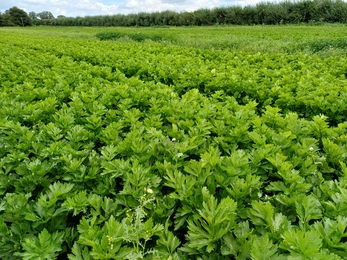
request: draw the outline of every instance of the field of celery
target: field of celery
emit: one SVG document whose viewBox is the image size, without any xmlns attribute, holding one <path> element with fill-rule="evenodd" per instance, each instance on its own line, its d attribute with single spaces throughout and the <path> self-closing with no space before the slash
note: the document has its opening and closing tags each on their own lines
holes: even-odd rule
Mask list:
<svg viewBox="0 0 347 260">
<path fill-rule="evenodd" d="M 0 28 L 0 259 L 43 259 L 238 259 L 272 260 L 285 259 L 347 259 L 347 44 L 346 27 L 341 25 L 287 26 L 151 28 L 68 28 L 60 27 Z"/>
</svg>

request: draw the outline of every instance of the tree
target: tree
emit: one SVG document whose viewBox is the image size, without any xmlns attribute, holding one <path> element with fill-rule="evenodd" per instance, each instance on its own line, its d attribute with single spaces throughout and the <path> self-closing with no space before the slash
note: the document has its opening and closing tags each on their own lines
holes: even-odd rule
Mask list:
<svg viewBox="0 0 347 260">
<path fill-rule="evenodd" d="M 6 25 L 11 25 L 26 26 L 31 25 L 31 21 L 27 13 L 23 10 L 18 8 L 18 7 L 15 6 L 9 9 L 10 10 L 5 11 L 5 16 L 8 16 L 7 19 L 6 18 L 8 24 Z"/>
<path fill-rule="evenodd" d="M 12 26 L 14 25 L 11 18 L 9 14 L 9 12 L 7 9 L 5 12 L 1 14 L 0 22 L 0 26 Z"/>
<path fill-rule="evenodd" d="M 28 15 L 29 17 L 29 18 L 33 20 L 33 19 L 37 18 L 37 14 L 35 12 L 31 11 L 31 13 L 30 11 Z"/>
<path fill-rule="evenodd" d="M 35 26 L 40 25 L 41 25 L 41 19 L 38 18 L 36 13 L 32 11 L 30 12 L 29 13 L 29 17 L 31 20 L 31 24 Z"/>
<path fill-rule="evenodd" d="M 47 19 L 51 20 L 49 19 L 54 19 L 54 17 L 52 13 L 48 11 L 44 11 L 39 13 L 38 12 L 37 17 L 38 17 L 43 20 L 43 19 Z"/>
</svg>

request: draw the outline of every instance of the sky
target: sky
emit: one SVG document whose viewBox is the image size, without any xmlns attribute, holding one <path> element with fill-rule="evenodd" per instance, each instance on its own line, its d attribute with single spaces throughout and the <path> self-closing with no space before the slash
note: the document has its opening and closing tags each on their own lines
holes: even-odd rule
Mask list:
<svg viewBox="0 0 347 260">
<path fill-rule="evenodd" d="M 182 0 L 10 0 L 0 0 L 0 11 L 3 12 L 14 6 L 24 10 L 28 13 L 32 11 L 36 13 L 44 11 L 49 11 L 56 17 L 59 15 L 63 15 L 69 17 L 101 15 L 124 14 L 144 12 L 152 12 L 170 10 L 179 12 L 186 11 L 192 11 L 203 8 L 209 8 L 225 6 L 239 6 L 254 5 L 262 0 L 202 0 L 198 1 Z"/>
</svg>

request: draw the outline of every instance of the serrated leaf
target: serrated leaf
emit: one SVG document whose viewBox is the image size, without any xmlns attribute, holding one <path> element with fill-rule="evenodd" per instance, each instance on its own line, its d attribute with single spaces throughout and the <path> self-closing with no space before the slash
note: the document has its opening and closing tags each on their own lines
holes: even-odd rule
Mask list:
<svg viewBox="0 0 347 260">
<path fill-rule="evenodd" d="M 283 242 L 280 244 L 280 248 L 289 251 L 292 257 L 300 257 L 303 259 L 307 258 L 308 259 L 321 259 L 322 255 L 320 252 L 322 245 L 322 240 L 317 232 L 315 231 L 303 232 L 305 231 L 299 230 L 289 229 L 282 234 Z"/>
<path fill-rule="evenodd" d="M 90 254 L 89 253 L 88 248 L 85 246 L 81 246 L 76 243 L 75 243 L 72 248 L 71 252 L 73 253 L 68 255 L 69 260 L 90 260 L 91 258 Z"/>
<path fill-rule="evenodd" d="M 24 252 L 22 253 L 18 252 L 14 254 L 21 257 L 25 260 L 42 260 L 46 259 L 49 260 L 53 260 L 57 258 L 58 252 L 62 250 L 61 246 L 63 239 L 64 234 L 59 232 L 55 232 L 51 234 L 45 229 L 36 237 L 32 237 L 26 238 L 22 244 Z"/>
<path fill-rule="evenodd" d="M 220 203 L 209 192 L 205 186 L 202 190 L 203 200 L 203 210 L 198 210 L 200 217 L 192 220 L 188 220 L 188 235 L 189 241 L 186 245 L 186 247 L 199 250 L 205 247 L 206 252 L 209 253 L 216 249 L 217 241 L 221 240 L 224 235 L 228 232 L 233 229 L 234 222 L 235 216 L 235 212 L 237 205 L 231 198 L 226 198 L 222 199 Z"/>
<path fill-rule="evenodd" d="M 274 232 L 273 222 L 274 214 L 274 208 L 269 201 L 264 203 L 260 201 L 252 201 L 252 208 L 249 209 L 248 214 L 249 217 L 255 226 L 262 226 L 267 228 L 271 231 Z"/>
<path fill-rule="evenodd" d="M 301 198 L 300 201 L 296 201 L 295 204 L 296 211 L 300 220 L 302 224 L 302 225 L 307 224 L 311 220 L 316 219 L 320 219 L 322 216 L 322 207 L 320 203 L 317 198 L 316 199 L 313 195 L 309 195 Z"/>
<path fill-rule="evenodd" d="M 74 185 L 75 184 L 65 183 L 55 182 L 55 183 L 49 186 L 50 191 L 52 192 L 53 196 L 57 197 L 67 193 L 71 191 L 73 189 Z"/>
<path fill-rule="evenodd" d="M 177 248 L 180 244 L 181 243 L 177 237 L 173 235 L 173 233 L 168 230 L 168 225 L 165 225 L 164 231 L 159 234 L 159 238 L 157 241 L 157 245 L 162 248 L 170 254 L 173 254 L 176 250 Z"/>
<path fill-rule="evenodd" d="M 278 249 L 277 245 L 273 244 L 273 243 L 269 238 L 267 233 L 266 235 L 261 237 L 262 238 L 254 239 L 252 243 L 251 254 L 252 259 L 257 260 L 284 260 L 287 258 L 284 256 L 280 256 L 278 253 Z"/>
</svg>

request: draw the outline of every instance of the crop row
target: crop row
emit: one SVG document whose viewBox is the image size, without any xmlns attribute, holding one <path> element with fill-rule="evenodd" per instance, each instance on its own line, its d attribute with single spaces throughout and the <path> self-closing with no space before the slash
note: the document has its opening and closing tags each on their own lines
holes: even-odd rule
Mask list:
<svg viewBox="0 0 347 260">
<path fill-rule="evenodd" d="M 256 53 L 209 51 L 179 47 L 167 47 L 154 43 L 114 43 L 56 38 L 21 36 L 6 34 L 0 41 L 0 232 L 0 258 L 5 259 L 53 259 L 58 258 L 81 259 L 285 259 L 289 257 L 305 259 L 344 259 L 347 255 L 345 242 L 347 222 L 346 198 L 347 168 L 345 164 L 347 139 L 344 117 L 345 63 L 336 59 L 323 60 L 303 55 L 291 56 Z M 342 66 L 328 67 L 333 62 Z M 316 98 L 323 98 L 318 107 Z"/>
<path fill-rule="evenodd" d="M 93 75 L 112 81 L 116 71 L 129 78 L 134 77 L 145 82 L 155 82 L 173 86 L 176 92 L 180 95 L 191 89 L 199 89 L 200 93 L 208 94 L 221 91 L 236 98 L 239 103 L 245 104 L 251 100 L 256 101 L 261 108 L 269 105 L 277 107 L 286 112 L 293 111 L 304 117 L 312 117 L 319 114 L 324 114 L 329 118 L 329 122 L 335 125 L 345 120 L 346 108 L 347 66 L 344 58 L 333 57 L 321 60 L 318 56 L 310 56 L 303 54 L 293 55 L 258 53 L 213 51 L 171 46 L 164 50 L 160 44 L 125 44 L 117 42 L 79 41 L 80 47 L 76 49 L 77 40 L 71 40 L 51 39 L 55 42 L 47 46 L 43 43 L 44 39 L 38 39 L 30 42 L 28 46 L 36 51 L 48 53 L 56 57 L 63 57 L 78 62 L 84 62 L 93 66 Z M 18 42 L 18 48 L 23 43 Z"/>
</svg>

